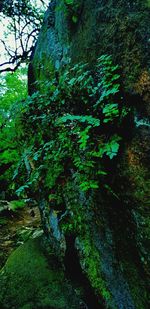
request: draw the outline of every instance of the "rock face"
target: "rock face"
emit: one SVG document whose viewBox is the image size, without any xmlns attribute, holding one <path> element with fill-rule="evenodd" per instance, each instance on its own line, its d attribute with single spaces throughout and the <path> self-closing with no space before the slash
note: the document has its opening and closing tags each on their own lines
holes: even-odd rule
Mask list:
<svg viewBox="0 0 150 309">
<path fill-rule="evenodd" d="M 35 81 L 49 80 L 55 74 L 61 74 L 61 69 L 70 63 L 85 61 L 92 65 L 101 54 L 111 54 L 115 63 L 119 64 L 122 81 L 122 92 L 128 104 L 135 108 L 136 121 L 130 131 L 130 137 L 126 142 L 121 157 L 115 165 L 113 177 L 109 181 L 114 194 L 104 192 L 93 194 L 89 196 L 80 191 L 72 177 L 65 188 L 64 197 L 66 211 L 71 211 L 73 220 L 76 224 L 73 232 L 64 236 L 66 240 L 66 253 L 65 258 L 67 262 L 75 256 L 79 260 L 79 264 L 98 300 L 98 308 L 125 309 L 144 309 L 149 308 L 148 295 L 148 271 L 149 261 L 148 257 L 150 230 L 148 219 L 149 209 L 149 193 L 150 186 L 148 165 L 150 153 L 149 143 L 150 127 L 148 120 L 150 108 L 150 73 L 149 69 L 150 59 L 149 47 L 150 43 L 150 30 L 148 26 L 150 18 L 150 1 L 146 0 L 127 1 L 97 0 L 73 0 L 68 5 L 66 1 L 54 1 L 50 3 L 31 63 L 29 67 L 29 92 L 32 93 L 37 87 Z M 79 227 L 80 223 L 82 227 L 80 231 Z M 70 273 L 74 270 L 70 267 Z"/>
<path fill-rule="evenodd" d="M 150 75 L 149 71 L 150 57 L 149 51 L 150 43 L 150 30 L 148 26 L 150 15 L 150 5 L 148 0 L 125 1 L 121 0 L 116 2 L 111 0 L 87 1 L 82 0 L 78 1 L 74 0 L 72 5 L 65 5 L 66 0 L 61 2 L 55 0 L 50 3 L 49 8 L 46 14 L 43 27 L 39 37 L 33 61 L 33 72 L 36 79 L 49 78 L 54 71 L 69 62 L 77 62 L 86 61 L 90 63 L 94 62 L 101 54 L 112 54 L 114 62 L 120 65 L 124 86 L 124 92 L 129 93 L 136 94 L 143 97 L 145 102 L 149 103 L 149 83 Z M 145 104 L 142 100 L 141 105 Z"/>
</svg>

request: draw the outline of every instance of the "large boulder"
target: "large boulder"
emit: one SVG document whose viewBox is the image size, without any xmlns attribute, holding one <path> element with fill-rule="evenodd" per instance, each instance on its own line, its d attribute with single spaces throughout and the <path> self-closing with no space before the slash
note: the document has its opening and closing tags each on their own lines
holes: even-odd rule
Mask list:
<svg viewBox="0 0 150 309">
<path fill-rule="evenodd" d="M 14 251 L 3 268 L 0 273 L 0 309 L 45 309 L 43 308 L 55 309 L 80 308 L 81 301 L 75 291 L 65 277 L 64 271 L 59 264 L 55 255 L 51 252 L 47 255 L 43 248 L 43 243 L 44 239 L 42 237 L 34 239 L 31 239 Z"/>
</svg>

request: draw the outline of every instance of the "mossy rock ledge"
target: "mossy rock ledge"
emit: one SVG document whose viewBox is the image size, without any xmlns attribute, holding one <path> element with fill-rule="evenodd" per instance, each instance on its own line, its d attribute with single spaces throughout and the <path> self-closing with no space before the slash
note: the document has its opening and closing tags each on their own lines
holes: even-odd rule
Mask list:
<svg viewBox="0 0 150 309">
<path fill-rule="evenodd" d="M 0 308 L 3 309 L 47 309 L 71 309 L 80 308 L 80 304 L 81 300 L 77 296 L 70 283 L 66 280 L 64 271 L 59 264 L 56 257 L 51 253 L 47 258 L 43 249 L 43 238 L 31 239 L 14 251 L 8 259 L 0 274 Z"/>
</svg>

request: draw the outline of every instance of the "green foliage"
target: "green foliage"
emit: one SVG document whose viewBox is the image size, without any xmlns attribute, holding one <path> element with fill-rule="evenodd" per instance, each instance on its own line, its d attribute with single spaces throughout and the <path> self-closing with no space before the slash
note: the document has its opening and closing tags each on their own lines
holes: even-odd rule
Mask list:
<svg viewBox="0 0 150 309">
<path fill-rule="evenodd" d="M 14 200 L 9 203 L 9 208 L 14 211 L 16 211 L 18 209 L 25 207 L 25 203 L 24 200 Z"/>
<path fill-rule="evenodd" d="M 89 69 L 87 64 L 78 64 L 71 68 L 66 69 L 60 76 L 59 81 L 54 78 L 43 85 L 39 83 L 40 89 L 42 85 L 45 94 L 35 93 L 32 97 L 28 97 L 21 110 L 21 121 L 24 137 L 23 137 L 26 149 L 25 154 L 23 152 L 14 175 L 14 180 L 22 185 L 18 188 L 17 193 L 21 195 L 25 191 L 37 192 L 42 185 L 46 197 L 53 195 L 58 196 L 61 204 L 60 191 L 60 187 L 63 187 L 69 178 L 73 174 L 75 179 L 82 191 L 97 190 L 104 185 L 107 174 L 105 170 L 105 162 L 107 158 L 112 159 L 118 154 L 121 138 L 118 134 L 117 130 L 122 120 L 125 109 L 119 90 L 120 86 L 119 80 L 118 67 L 113 65 L 112 61 L 110 56 L 103 56 L 98 59 L 97 64 L 93 70 Z"/>
<path fill-rule="evenodd" d="M 65 3 L 68 5 L 72 5 L 74 2 L 74 0 L 65 0 Z"/>
<path fill-rule="evenodd" d="M 112 103 L 108 104 L 104 107 L 102 111 L 105 116 L 105 120 L 104 118 L 103 122 L 106 123 L 110 121 L 113 121 L 114 118 L 119 116 L 118 104 L 110 104 Z"/>
<path fill-rule="evenodd" d="M 27 85 L 26 87 L 27 82 L 26 81 L 27 69 L 25 66 L 24 68 L 20 68 L 20 69 L 13 73 L 9 73 L 0 76 L 1 86 L 2 84 L 0 95 L 0 103 L 1 117 L 1 121 L 3 121 L 3 117 L 1 116 L 5 113 L 3 112 L 8 113 L 10 109 L 15 104 L 21 100 L 26 98 L 27 94 Z"/>
<path fill-rule="evenodd" d="M 121 137 L 117 135 L 113 135 L 111 139 L 110 138 L 109 143 L 105 143 L 100 145 L 99 148 L 98 152 L 95 152 L 95 151 L 90 154 L 94 157 L 101 158 L 102 158 L 105 153 L 110 159 L 114 159 L 112 158 L 117 155 L 119 148 L 119 142 L 121 139 Z"/>
<path fill-rule="evenodd" d="M 76 24 L 78 20 L 78 17 L 75 15 L 73 15 L 72 18 L 72 22 Z"/>
<path fill-rule="evenodd" d="M 64 8 L 63 5 L 59 8 L 64 11 L 64 13 L 68 15 L 72 23 L 76 24 L 78 21 L 79 12 L 80 10 L 79 11 L 80 5 L 81 4 L 76 1 L 72 0 L 64 0 L 65 6 Z"/>
<path fill-rule="evenodd" d="M 93 126 L 94 127 L 99 126 L 100 124 L 100 120 L 95 118 L 90 115 L 91 116 L 85 115 L 87 116 L 82 116 L 76 115 L 66 114 L 66 115 L 60 118 L 59 119 L 59 123 L 66 123 L 67 121 L 74 122 L 74 121 L 76 122 L 78 121 L 79 123 L 83 123 L 87 122 L 88 124 Z"/>
<path fill-rule="evenodd" d="M 3 188 L 7 190 L 7 191 L 14 186 L 12 179 L 13 171 L 20 157 L 21 153 L 21 145 L 23 144 L 22 137 L 23 132 L 22 129 L 22 125 L 20 121 L 20 109 L 22 104 L 20 100 L 25 99 L 27 95 L 26 79 L 26 75 L 27 69 L 23 68 L 12 74 L 8 73 L 8 74 L 1 76 L 2 88 L 0 95 L 0 169 L 1 173 L 0 178 L 0 183 L 2 183 L 1 188 L 3 187 L 3 182 L 7 183 L 7 188 Z"/>
</svg>

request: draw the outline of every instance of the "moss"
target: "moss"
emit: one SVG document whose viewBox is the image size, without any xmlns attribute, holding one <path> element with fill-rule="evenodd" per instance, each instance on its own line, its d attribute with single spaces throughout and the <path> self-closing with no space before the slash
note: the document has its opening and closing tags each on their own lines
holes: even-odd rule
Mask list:
<svg viewBox="0 0 150 309">
<path fill-rule="evenodd" d="M 136 133 L 126 148 L 119 171 L 116 172 L 121 174 L 121 178 L 117 180 L 122 190 L 120 193 L 120 197 L 124 202 L 129 215 L 130 210 L 130 218 L 132 225 L 128 220 L 128 225 L 127 227 L 130 234 L 124 238 L 122 238 L 121 259 L 122 267 L 128 282 L 134 303 L 136 304 L 137 308 L 148 308 L 147 281 L 148 281 L 150 260 L 149 255 L 150 226 L 149 215 L 150 212 L 149 207 L 150 204 L 149 199 L 150 186 L 149 157 L 150 150 L 149 141 L 149 130 L 146 126 L 142 125 L 135 131 Z M 117 234 L 119 228 L 117 225 Z M 125 214 L 125 209 L 123 213 Z"/>
<path fill-rule="evenodd" d="M 135 266 L 135 262 L 134 264 L 131 260 L 127 262 L 126 260 L 122 260 L 122 269 L 124 272 L 128 281 L 128 282 L 130 289 L 131 294 L 134 301 L 134 304 L 136 304 L 136 309 L 144 309 L 148 308 L 148 301 L 147 303 L 148 297 L 148 293 L 145 288 L 145 283 L 142 279 L 136 267 Z"/>
<path fill-rule="evenodd" d="M 91 282 L 92 287 L 94 288 L 98 296 L 99 294 L 100 298 L 102 296 L 104 300 L 108 303 L 111 298 L 111 295 L 107 288 L 105 280 L 102 278 L 101 267 L 100 268 L 101 262 L 99 253 L 96 249 L 94 245 L 93 245 L 88 237 L 85 238 L 87 239 L 83 239 L 81 240 L 82 244 L 84 260 L 86 272 L 90 282 Z"/>
<path fill-rule="evenodd" d="M 54 62 L 53 64 L 52 60 L 48 59 L 47 58 L 45 54 L 46 53 L 43 53 L 40 60 L 35 57 L 33 61 L 34 75 L 34 80 L 31 82 L 35 83 L 36 90 L 37 88 L 41 93 L 45 93 L 45 87 L 43 86 L 47 86 L 44 84 L 53 78 L 55 73 L 54 72 Z"/>
<path fill-rule="evenodd" d="M 0 276 L 0 308 L 21 309 L 49 308 L 50 307 L 63 309 L 70 308 L 76 308 L 79 304 L 73 291 L 71 287 L 65 279 L 63 270 L 58 263 L 54 255 L 49 256 L 48 261 L 44 254 L 41 242 L 42 242 L 42 238 L 31 240 L 26 242 L 23 246 L 19 247 L 9 258 L 5 266 L 1 271 Z"/>
<path fill-rule="evenodd" d="M 139 94 L 142 98 L 142 102 L 140 108 L 142 112 L 144 110 L 146 112 L 146 116 L 149 116 L 150 114 L 150 73 L 146 70 L 142 70 L 141 74 L 138 79 L 138 80 L 135 85 L 135 87 L 134 87 L 137 94 Z"/>
<path fill-rule="evenodd" d="M 86 275 L 90 284 L 98 298 L 100 305 L 103 301 L 108 304 L 112 301 L 112 296 L 107 287 L 106 281 L 103 277 L 101 267 L 101 262 L 100 253 L 96 248 L 92 240 L 89 229 L 90 228 L 89 217 L 89 213 L 91 210 L 91 201 L 92 200 L 88 201 L 88 196 L 85 197 L 83 192 L 80 192 L 79 188 L 76 182 L 69 180 L 64 187 L 64 195 L 66 200 L 66 204 L 67 208 L 71 214 L 71 216 L 65 217 L 62 221 L 61 227 L 65 234 L 74 234 L 79 236 L 76 240 L 76 245 L 79 255 L 80 264 L 83 271 Z"/>
<path fill-rule="evenodd" d="M 147 7 L 150 8 L 150 0 L 147 0 Z"/>
<path fill-rule="evenodd" d="M 143 128 L 143 134 L 141 130 L 141 134 L 144 136 L 137 136 L 133 139 L 132 144 L 128 146 L 126 153 L 126 167 L 124 171 L 129 178 L 130 182 L 130 187 L 132 190 L 131 194 L 139 204 L 140 206 L 144 205 L 144 209 L 146 204 L 148 205 L 148 194 L 150 187 L 149 172 L 147 164 L 147 160 L 149 159 L 149 136 L 146 131 L 145 132 Z"/>
</svg>

